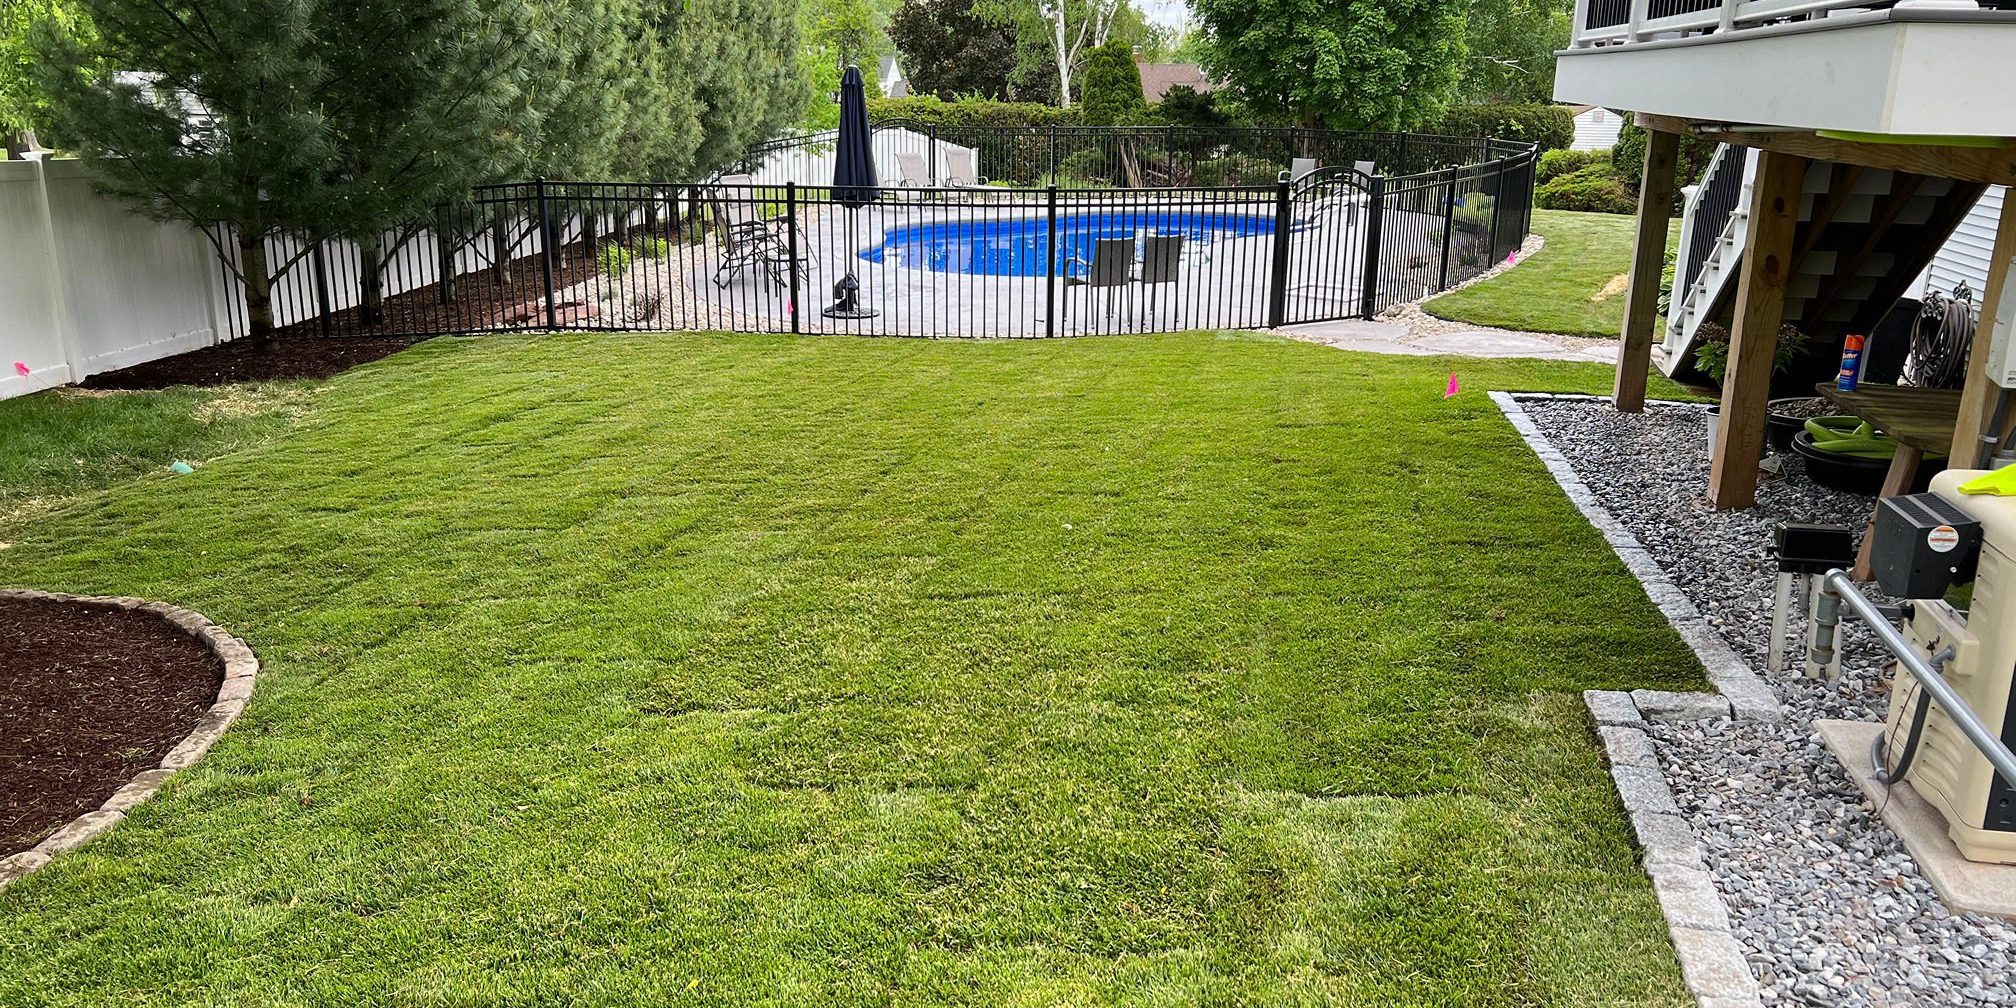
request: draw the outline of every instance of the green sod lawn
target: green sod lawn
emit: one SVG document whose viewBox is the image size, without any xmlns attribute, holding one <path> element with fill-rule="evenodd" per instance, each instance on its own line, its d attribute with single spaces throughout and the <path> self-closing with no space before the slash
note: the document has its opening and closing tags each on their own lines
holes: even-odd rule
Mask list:
<svg viewBox="0 0 2016 1008">
<path fill-rule="evenodd" d="M 1595 365 L 1375 357 L 1249 334 L 988 342 L 571 334 L 435 341 L 318 386 L 306 415 L 189 475 L 128 479 L 6 528 L 0 583 L 161 598 L 204 611 L 248 639 L 266 663 L 249 711 L 208 757 L 106 836 L 0 893 L 0 1005 L 1036 1005 L 1677 1006 L 1689 1003 L 1577 691 L 1587 688 L 1699 688 L 1699 666 L 1481 390 L 1600 390 L 1610 375 Z"/>
<path fill-rule="evenodd" d="M 1423 309 L 1436 317 L 1513 330 L 1615 338 L 1621 330 L 1625 300 L 1624 278 L 1629 276 L 1635 217 L 1623 215 L 1541 210 L 1534 213 L 1533 230 L 1547 238 L 1542 250 L 1516 267 L 1486 281 L 1425 301 Z M 1672 222 L 1668 248 L 1677 247 L 1679 222 Z"/>
</svg>

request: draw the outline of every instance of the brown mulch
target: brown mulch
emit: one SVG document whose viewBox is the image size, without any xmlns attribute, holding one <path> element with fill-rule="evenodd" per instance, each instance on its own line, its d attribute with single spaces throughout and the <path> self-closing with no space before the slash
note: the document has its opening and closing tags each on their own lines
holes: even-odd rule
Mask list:
<svg viewBox="0 0 2016 1008">
<path fill-rule="evenodd" d="M 538 255 L 515 260 L 508 276 L 491 267 L 457 277 L 452 301 L 443 301 L 436 283 L 384 298 L 382 321 L 366 325 L 354 306 L 333 313 L 326 336 L 319 318 L 280 328 L 264 346 L 245 338 L 90 376 L 82 384 L 86 389 L 151 390 L 180 385 L 209 386 L 253 381 L 326 378 L 398 352 L 435 335 L 480 331 L 500 327 L 544 327 L 544 277 Z M 578 241 L 568 246 L 554 264 L 554 289 L 560 292 L 598 275 L 597 264 Z M 578 325 L 595 317 L 594 307 L 571 302 L 556 305 L 556 322 Z M 654 231 L 632 227 L 625 240 L 653 233 L 674 238 L 678 233 L 667 223 Z"/>
<path fill-rule="evenodd" d="M 156 615 L 87 603 L 0 599 L 0 857 L 31 847 L 74 818 L 95 809 L 137 775 L 153 767 L 188 734 L 215 699 L 223 677 L 223 664 L 205 647 Z"/>
<path fill-rule="evenodd" d="M 356 336 L 328 338 L 278 335 L 263 346 L 248 339 L 222 343 L 116 370 L 92 375 L 82 383 L 85 388 L 133 390 L 166 388 L 177 385 L 210 386 L 242 382 L 300 378 L 324 378 L 398 352 L 425 338 L 412 336 Z"/>
</svg>

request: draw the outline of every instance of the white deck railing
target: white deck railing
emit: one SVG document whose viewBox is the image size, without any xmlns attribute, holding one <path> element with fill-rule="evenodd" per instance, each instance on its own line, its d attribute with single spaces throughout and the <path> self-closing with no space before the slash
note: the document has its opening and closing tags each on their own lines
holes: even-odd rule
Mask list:
<svg viewBox="0 0 2016 1008">
<path fill-rule="evenodd" d="M 1778 23 L 1791 19 L 1872 11 L 1865 0 L 1674 0 L 1576 0 L 1571 48 L 1636 42 L 1694 34 L 1735 32 Z"/>
</svg>

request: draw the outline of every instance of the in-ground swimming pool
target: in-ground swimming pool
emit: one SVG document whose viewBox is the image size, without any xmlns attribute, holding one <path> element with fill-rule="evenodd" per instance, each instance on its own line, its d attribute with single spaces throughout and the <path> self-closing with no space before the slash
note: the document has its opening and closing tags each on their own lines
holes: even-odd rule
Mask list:
<svg viewBox="0 0 2016 1008">
<path fill-rule="evenodd" d="M 997 276 L 1043 277 L 1048 249 L 1048 219 L 1045 215 L 987 220 L 935 221 L 887 230 L 884 242 L 859 253 L 864 260 L 935 271 Z M 1095 241 L 1101 238 L 1132 238 L 1144 232 L 1151 235 L 1184 235 L 1188 242 L 1207 243 L 1217 239 L 1271 234 L 1275 228 L 1273 216 L 1221 211 L 1132 211 L 1074 213 L 1058 217 L 1057 271 L 1061 277 L 1084 273 L 1083 263 L 1092 261 Z"/>
</svg>

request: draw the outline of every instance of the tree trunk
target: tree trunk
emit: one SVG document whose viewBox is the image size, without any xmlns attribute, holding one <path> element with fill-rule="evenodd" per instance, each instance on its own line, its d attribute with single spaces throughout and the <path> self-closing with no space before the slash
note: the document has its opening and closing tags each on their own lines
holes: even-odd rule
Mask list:
<svg viewBox="0 0 2016 1008">
<path fill-rule="evenodd" d="M 504 205 L 493 206 L 492 226 L 493 257 L 499 283 L 506 286 L 512 283 L 513 223 L 508 219 Z"/>
<path fill-rule="evenodd" d="M 592 208 L 582 216 L 582 244 L 584 259 L 584 265 L 591 268 L 595 266 L 598 260 L 598 237 L 599 215 Z"/>
<path fill-rule="evenodd" d="M 360 323 L 367 327 L 376 326 L 383 321 L 383 284 L 382 280 L 383 264 L 381 260 L 382 235 L 374 232 L 359 240 L 361 298 L 358 316 Z"/>
<path fill-rule="evenodd" d="M 41 148 L 34 132 L 28 129 L 0 131 L 0 138 L 4 138 L 7 159 L 14 160 L 22 159 L 27 152 Z"/>
<path fill-rule="evenodd" d="M 1059 79 L 1059 106 L 1065 108 L 1071 108 L 1070 65 L 1070 53 L 1067 41 L 1067 29 L 1064 4 L 1059 0 L 1052 20 L 1054 56 Z"/>
<path fill-rule="evenodd" d="M 249 337 L 258 345 L 267 344 L 272 339 L 274 324 L 271 297 L 271 281 L 263 235 L 249 235 L 242 230 L 239 235 L 239 265 L 244 281 Z"/>
</svg>

